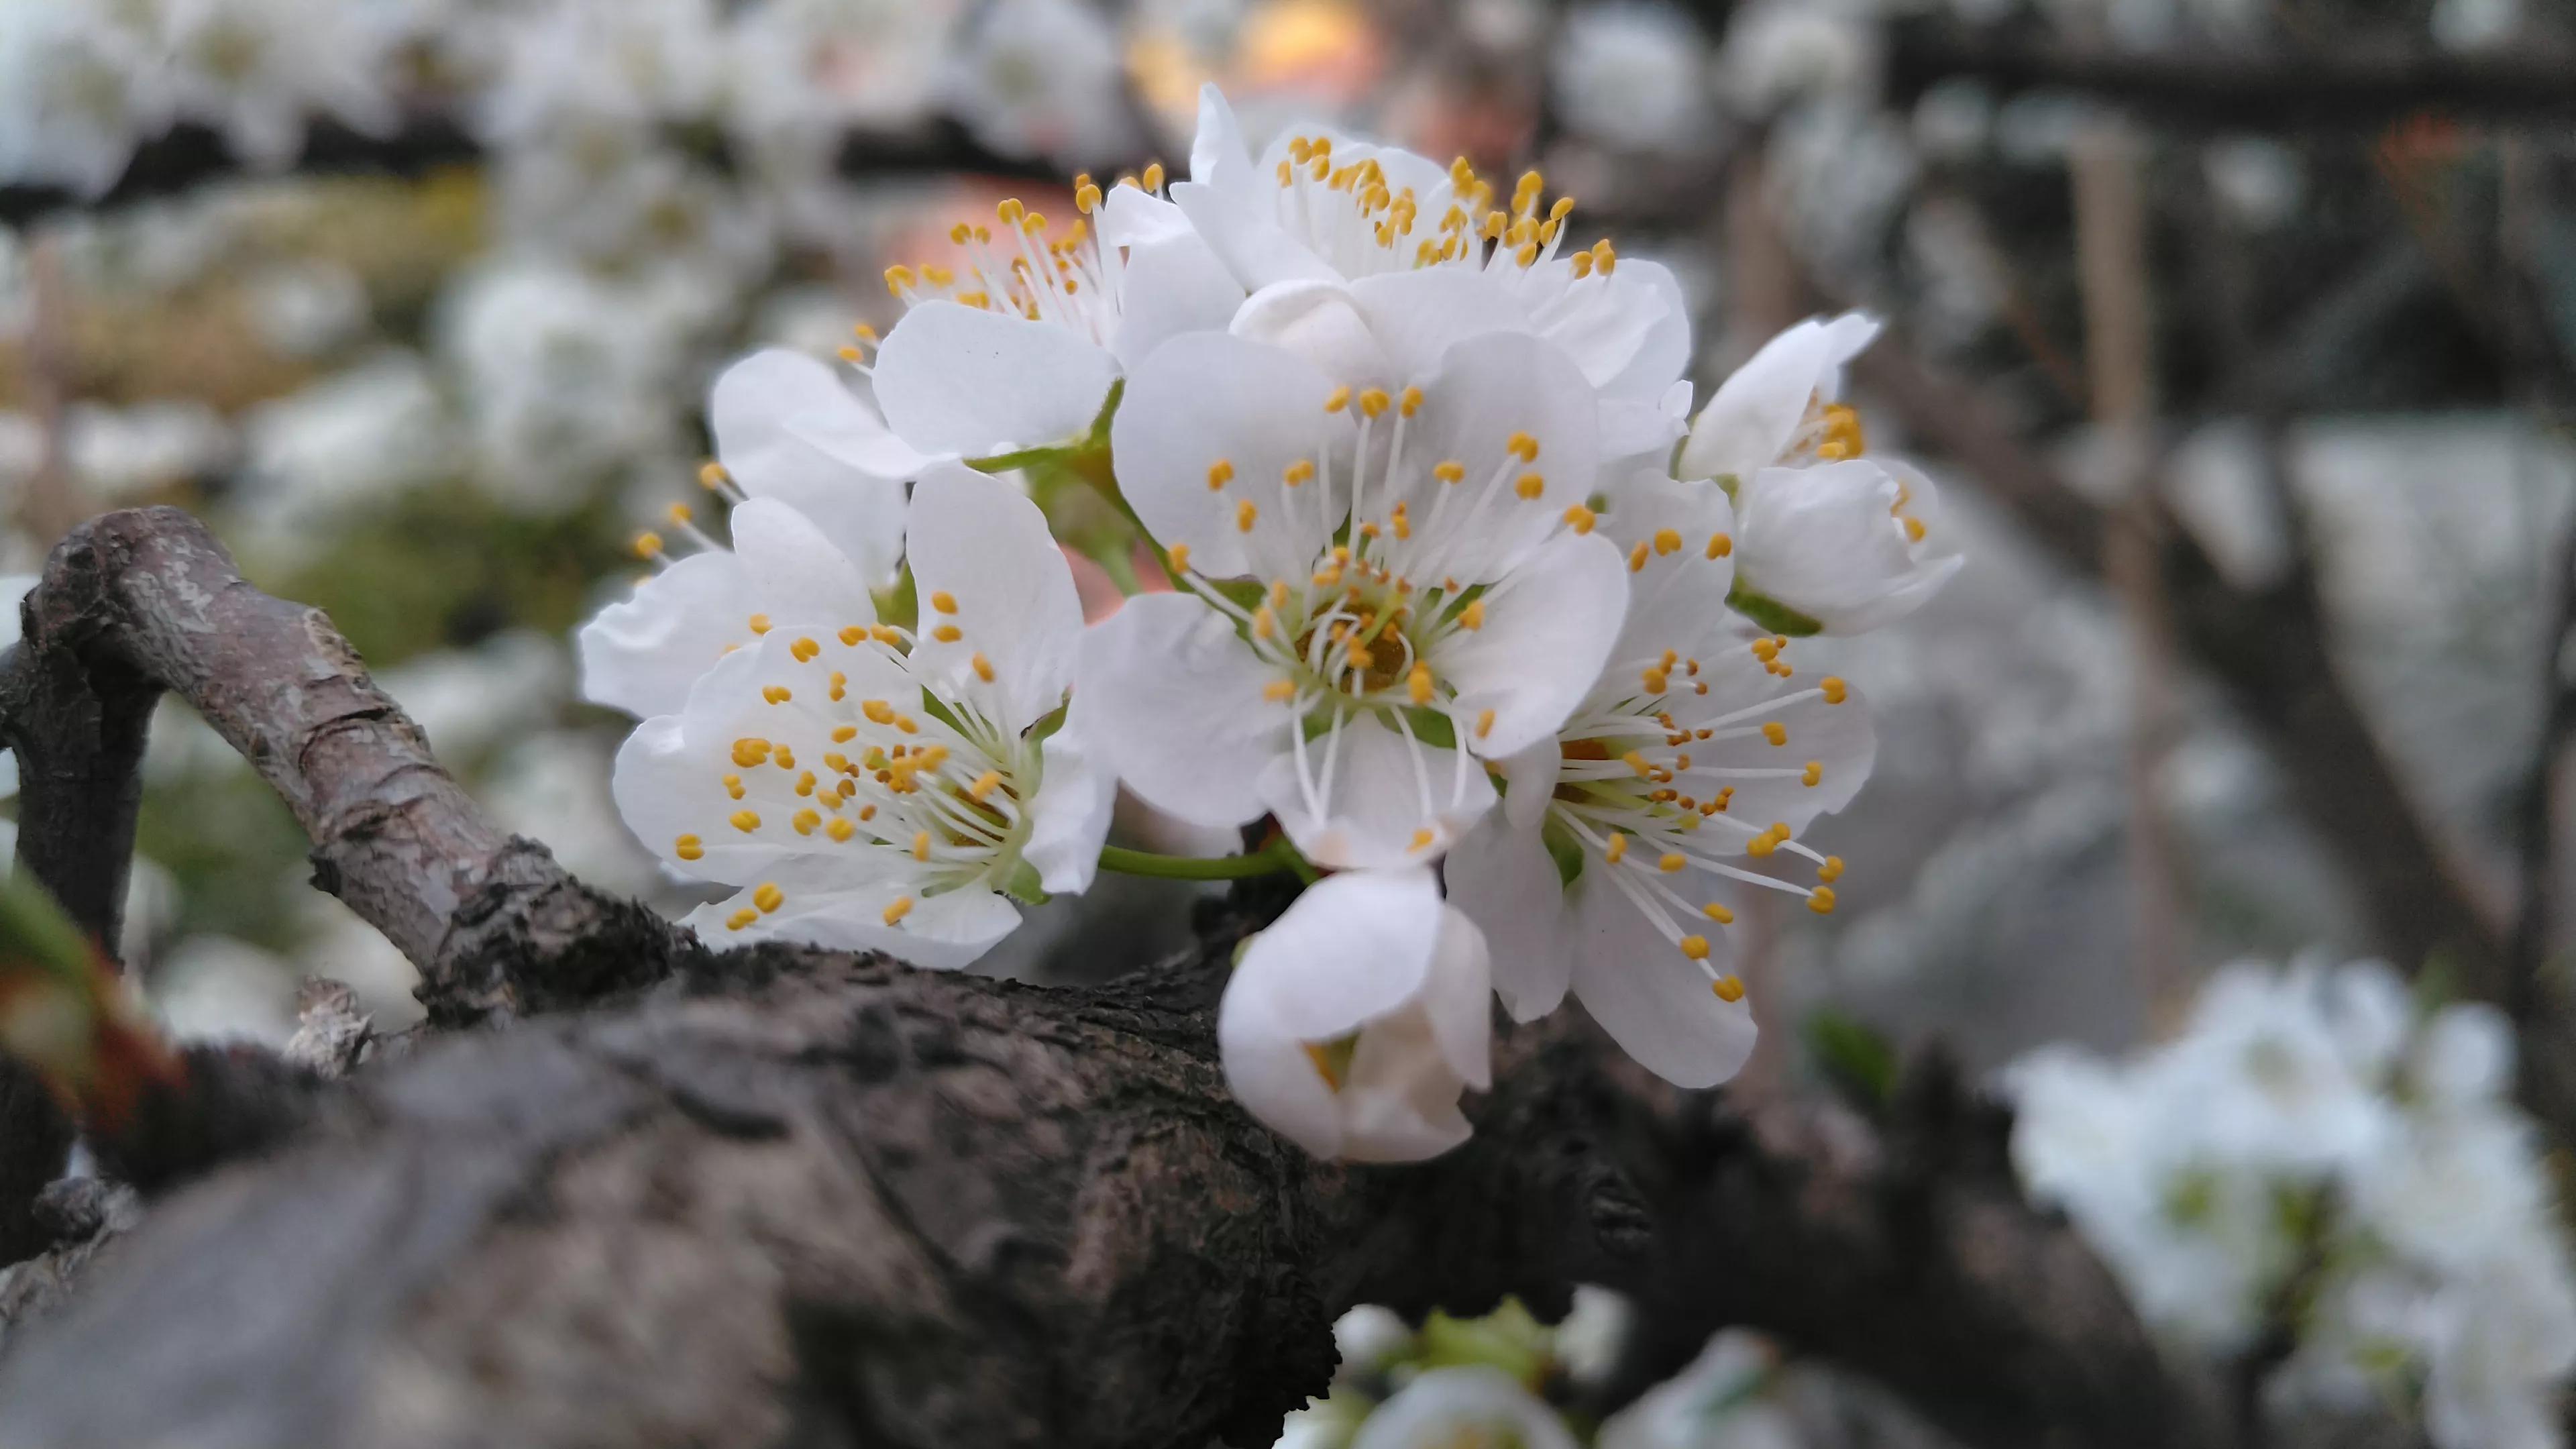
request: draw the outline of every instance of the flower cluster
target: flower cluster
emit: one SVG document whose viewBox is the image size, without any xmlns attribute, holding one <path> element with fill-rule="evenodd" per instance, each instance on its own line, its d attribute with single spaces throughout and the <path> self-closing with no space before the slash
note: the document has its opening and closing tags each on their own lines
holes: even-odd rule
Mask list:
<svg viewBox="0 0 2576 1449">
<path fill-rule="evenodd" d="M 1014 902 L 1085 888 L 1102 859 L 1115 789 L 1192 826 L 1254 828 L 1254 860 L 1147 864 L 1147 874 L 1245 874 L 1269 862 L 1326 872 L 1242 955 L 1218 1017 L 1228 1077 L 1245 1105 L 1314 1154 L 1358 1160 L 1415 1160 L 1464 1139 L 1461 1093 L 1485 1085 L 1491 993 L 1526 1020 L 1573 994 L 1643 1064 L 1684 1086 L 1723 1081 L 1749 1053 L 1754 1029 L 1727 941 L 1733 889 L 1776 889 L 1829 913 L 1842 864 L 1804 837 L 1859 789 L 1876 748 L 1861 692 L 1790 657 L 1798 637 L 1873 629 L 1919 606 L 1956 568 L 1927 477 L 1867 451 L 1841 373 L 1875 328 L 1860 316 L 1798 325 L 1763 349 L 1692 420 L 1688 312 L 1664 268 L 1571 240 L 1572 206 L 1532 171 L 1504 192 L 1473 169 L 1315 130 L 1290 131 L 1256 157 L 1212 88 L 1185 181 L 1151 167 L 1106 189 L 1082 178 L 1064 225 L 1007 200 L 989 225 L 957 225 L 950 257 L 888 272 L 901 320 L 843 349 L 843 371 L 782 351 L 740 361 L 715 384 L 707 486 L 731 502 L 729 547 L 702 532 L 685 506 L 638 547 L 663 570 L 582 631 L 586 692 L 645 718 L 619 759 L 615 794 L 631 827 L 677 871 L 738 889 L 691 920 L 716 943 L 782 936 L 962 966 L 1016 924 Z M 1130 522 L 1109 564 L 1142 542 L 1158 565 L 1104 621 L 1085 627 L 1068 560 L 1037 501 L 1095 488 Z"/>
<path fill-rule="evenodd" d="M 2303 963 L 2285 972 L 2238 965 L 2212 980 L 2178 1039 L 2122 1064 L 2053 1049 L 2021 1062 L 2009 1075 L 2018 1107 L 2012 1155 L 2032 1193 L 2062 1206 L 2122 1280 L 2149 1323 L 2199 1351 L 2230 1357 L 2281 1334 L 2298 1347 L 2269 1388 L 2274 1397 L 2352 1407 L 2387 1402 L 2417 1404 L 2432 1442 L 2443 1449 L 2559 1443 L 2554 1417 L 2560 1389 L 2576 1366 L 2576 1284 L 2556 1225 L 2552 1190 L 2531 1128 L 2508 1102 L 2514 1057 L 2509 1024 L 2490 1007 L 2458 1004 L 2423 1014 L 2386 966 Z"/>
</svg>

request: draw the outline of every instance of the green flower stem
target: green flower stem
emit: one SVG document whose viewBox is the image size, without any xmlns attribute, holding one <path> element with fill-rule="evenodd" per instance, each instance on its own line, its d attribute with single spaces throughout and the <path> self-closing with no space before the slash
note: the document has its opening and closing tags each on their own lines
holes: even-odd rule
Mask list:
<svg viewBox="0 0 2576 1449">
<path fill-rule="evenodd" d="M 1291 872 L 1310 883 L 1320 876 L 1283 837 L 1258 851 L 1245 855 L 1216 858 L 1178 857 L 1108 845 L 1103 846 L 1098 863 L 1102 869 L 1144 877 L 1191 880 L 1232 880 Z"/>
</svg>

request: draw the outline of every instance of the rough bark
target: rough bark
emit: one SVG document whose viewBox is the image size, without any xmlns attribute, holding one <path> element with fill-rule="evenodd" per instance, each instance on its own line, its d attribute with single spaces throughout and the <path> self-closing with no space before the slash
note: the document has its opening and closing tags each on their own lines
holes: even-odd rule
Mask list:
<svg viewBox="0 0 2576 1449">
<path fill-rule="evenodd" d="M 447 1035 L 339 1082 L 256 1053 L 194 1053 L 180 1098 L 154 1104 L 105 1165 L 162 1194 L 142 1227 L 103 1248 L 92 1234 L 0 1278 L 0 1442 L 16 1445 L 1203 1445 L 1210 1435 L 1257 1443 L 1331 1372 L 1331 1316 L 1356 1300 L 1474 1312 L 1510 1292 L 1551 1314 L 1580 1280 L 1632 1290 L 1650 1309 L 1640 1364 L 1665 1366 L 1719 1323 L 1748 1323 L 1879 1378 L 1981 1445 L 2220 1443 L 2205 1384 L 2162 1363 L 2106 1274 L 2062 1224 L 2022 1203 L 2001 1160 L 1998 1121 L 1934 1069 L 1875 1128 L 1829 1104 L 1678 1093 L 1639 1074 L 1574 1016 L 1506 1034 L 1473 1142 L 1431 1165 L 1369 1169 L 1315 1163 L 1241 1113 L 1225 1092 L 1211 1020 L 1234 944 L 1279 904 L 1249 885 L 1202 922 L 1202 946 L 1165 970 L 1095 988 L 1050 990 L 777 946 L 717 955 L 560 875 L 538 850 L 492 833 L 320 617 L 251 590 L 192 520 L 162 509 L 98 519 L 56 552 L 8 678 L 77 662 L 69 685 L 11 696 L 15 737 L 43 743 L 92 715 L 101 671 L 182 690 L 264 771 L 314 833 L 321 874 L 436 968 L 449 1019 L 509 1028 Z M 89 774 L 107 814 L 131 786 Z M 531 1005 L 596 1008 L 515 1021 Z M 80 828 L 66 799 L 47 828 Z M 21 1315 L 71 1297 L 30 1329 Z"/>
</svg>

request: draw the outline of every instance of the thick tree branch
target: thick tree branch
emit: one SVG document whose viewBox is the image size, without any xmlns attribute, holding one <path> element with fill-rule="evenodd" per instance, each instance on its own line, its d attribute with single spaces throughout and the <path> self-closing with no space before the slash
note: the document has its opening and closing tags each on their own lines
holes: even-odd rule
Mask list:
<svg viewBox="0 0 2576 1449">
<path fill-rule="evenodd" d="M 2424 47 L 2399 50 L 2359 47 L 2296 51 L 2196 49 L 2143 53 L 2082 49 L 2060 42 L 1981 33 L 1941 19 L 1896 24 L 1888 63 L 1889 90 L 1899 103 L 1909 103 L 1935 82 L 1955 78 L 1973 78 L 2005 93 L 2036 89 L 2076 91 L 2123 107 L 2161 127 L 2194 131 L 2374 130 L 2423 114 L 2500 123 L 2562 123 L 2576 115 L 2576 90 L 2566 83 L 2574 56 L 2545 48 L 2466 57 Z"/>
<path fill-rule="evenodd" d="M 1314 1163 L 1245 1116 L 1227 1096 L 1210 1025 L 1234 943 L 1275 909 L 1250 886 L 1203 924 L 1204 946 L 1170 970 L 1093 989 L 1052 991 L 775 946 L 718 956 L 563 877 L 537 849 L 494 835 L 318 616 L 250 589 L 191 519 L 159 509 L 97 519 L 59 549 L 31 606 L 11 726 L 42 750 L 52 739 L 27 725 L 103 678 L 180 690 L 253 760 L 314 832 L 323 876 L 424 957 L 450 1017 L 496 1019 L 653 980 L 674 985 L 623 1006 L 448 1039 L 334 1089 L 265 1062 L 191 1063 L 192 1096 L 156 1122 L 198 1155 L 143 1151 L 172 1178 L 238 1153 L 234 1166 L 174 1191 L 0 1365 L 0 1441 L 14 1445 L 564 1443 L 1202 1445 L 1211 1433 L 1256 1443 L 1330 1372 L 1330 1316 L 1355 1300 L 1474 1311 L 1511 1292 L 1552 1313 L 1580 1280 L 1638 1292 L 1667 1351 L 1726 1321 L 1750 1323 L 1887 1380 L 1956 1431 L 1993 1446 L 2210 1444 L 2206 1388 L 2165 1368 L 2110 1280 L 2063 1225 L 2021 1203 L 2000 1160 L 1996 1122 L 1936 1072 L 1894 1108 L 1885 1135 L 1838 1109 L 1775 1099 L 1747 1107 L 1647 1081 L 1574 1017 L 1508 1035 L 1475 1141 L 1434 1165 L 1372 1170 Z M 75 1252 L 42 1263 L 48 1300 Z"/>
<path fill-rule="evenodd" d="M 249 585 L 199 522 L 172 508 L 105 514 L 65 538 L 24 606 L 24 640 L 0 666 L 0 733 L 18 750 L 23 777 L 19 858 L 93 934 L 112 942 L 138 802 L 137 764 L 150 711 L 163 688 L 182 696 L 276 789 L 313 840 L 316 883 L 346 901 L 422 969 L 421 997 L 440 1026 L 590 1000 L 638 981 L 632 963 L 672 956 L 673 929 L 637 904 L 588 890 L 562 871 L 539 844 L 497 832 L 435 760 L 417 726 L 375 686 L 349 646 L 318 611 L 276 600 Z"/>
</svg>

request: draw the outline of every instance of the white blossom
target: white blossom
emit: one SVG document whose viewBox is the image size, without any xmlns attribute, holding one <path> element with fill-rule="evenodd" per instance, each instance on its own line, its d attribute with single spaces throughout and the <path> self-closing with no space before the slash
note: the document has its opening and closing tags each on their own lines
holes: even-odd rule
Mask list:
<svg viewBox="0 0 2576 1449">
<path fill-rule="evenodd" d="M 1059 717 L 1081 617 L 1069 571 L 1035 507 L 1000 483 L 952 464 L 930 469 L 915 490 L 907 530 L 911 565 L 925 606 L 917 631 L 878 623 L 863 594 L 804 593 L 779 616 L 750 621 L 759 642 L 724 654 L 690 689 L 682 711 L 645 720 L 618 756 L 614 790 L 630 830 L 682 873 L 744 888 L 730 900 L 694 911 L 688 922 L 716 943 L 779 937 L 850 949 L 884 949 L 922 966 L 967 965 L 1018 924 L 1009 896 L 1087 886 L 1109 821 L 1111 780 L 1088 761 L 1080 727 Z"/>
<path fill-rule="evenodd" d="M 1471 1135 L 1457 1102 L 1464 1089 L 1482 1089 L 1489 1083 L 1489 989 L 1485 943 L 1471 922 L 1443 903 L 1428 869 L 1336 874 L 1309 888 L 1246 948 L 1220 1002 L 1217 1031 L 1229 1087 L 1247 1110 L 1318 1158 L 1381 1162 L 1418 1160 L 1442 1153 Z"/>
<path fill-rule="evenodd" d="M 1502 1370 L 1486 1364 L 1427 1369 L 1371 1413 L 1351 1442 L 1351 1449 L 1420 1449 L 1433 1445 L 1510 1445 L 1520 1449 L 1577 1449 L 1577 1442 L 1557 1413 Z"/>
<path fill-rule="evenodd" d="M 1569 10 L 1549 68 L 1553 93 L 1568 125 L 1577 133 L 1616 147 L 1643 152 L 1686 150 L 1701 142 L 1711 121 L 1707 48 L 1690 18 L 1668 5 L 1627 0 L 1609 0 Z"/>
</svg>

